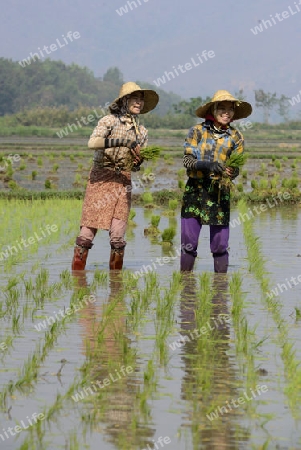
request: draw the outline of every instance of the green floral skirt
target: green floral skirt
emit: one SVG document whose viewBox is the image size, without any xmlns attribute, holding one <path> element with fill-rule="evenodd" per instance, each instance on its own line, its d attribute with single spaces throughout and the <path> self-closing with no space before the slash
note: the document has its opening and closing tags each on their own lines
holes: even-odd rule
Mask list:
<svg viewBox="0 0 301 450">
<path fill-rule="evenodd" d="M 199 219 L 201 224 L 212 225 L 228 225 L 230 218 L 230 193 L 229 188 L 221 187 L 220 189 L 218 180 L 211 180 L 210 178 L 198 179 L 189 178 L 186 184 L 185 191 L 183 197 L 181 213 L 181 217 L 186 218 L 194 217 Z"/>
</svg>

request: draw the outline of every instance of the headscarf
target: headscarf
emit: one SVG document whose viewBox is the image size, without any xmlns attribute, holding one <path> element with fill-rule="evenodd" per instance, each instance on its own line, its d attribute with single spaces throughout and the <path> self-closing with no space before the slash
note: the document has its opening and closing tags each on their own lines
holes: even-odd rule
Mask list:
<svg viewBox="0 0 301 450">
<path fill-rule="evenodd" d="M 138 115 L 131 114 L 129 111 L 128 106 L 128 101 L 131 95 L 127 95 L 118 100 L 119 101 L 114 104 L 115 108 L 114 109 L 111 105 L 109 108 L 112 114 L 114 114 L 118 116 L 122 121 L 127 123 L 130 125 L 134 126 L 135 130 L 136 138 L 137 143 L 139 143 L 140 137 L 139 124 L 139 120 Z"/>
</svg>

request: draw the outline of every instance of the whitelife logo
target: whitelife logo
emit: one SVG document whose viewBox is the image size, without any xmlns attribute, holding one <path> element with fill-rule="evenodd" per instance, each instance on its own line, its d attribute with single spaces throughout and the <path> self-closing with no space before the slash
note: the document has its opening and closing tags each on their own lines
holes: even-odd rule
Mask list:
<svg viewBox="0 0 301 450">
<path fill-rule="evenodd" d="M 250 29 L 251 32 L 255 35 L 261 33 L 266 29 L 270 28 L 276 25 L 286 19 L 300 12 L 301 10 L 299 6 L 300 4 L 301 6 L 301 0 L 299 0 L 299 1 L 298 5 L 296 1 L 294 3 L 296 9 L 294 11 L 289 5 L 288 7 L 288 11 L 284 10 L 281 14 L 277 13 L 273 16 L 274 15 L 270 14 L 270 19 L 264 20 L 260 20 L 260 25 L 255 26 L 255 27 Z M 275 20 L 277 18 L 278 22 Z"/>
<path fill-rule="evenodd" d="M 30 245 L 32 245 L 53 233 L 58 231 L 58 228 L 56 224 L 51 225 L 47 224 L 44 230 L 40 227 L 41 236 L 36 232 L 34 232 L 34 236 L 31 236 L 27 239 L 21 238 L 20 242 L 18 241 L 15 242 L 15 245 L 12 246 L 8 245 L 6 249 L 4 251 L 0 252 L 0 261 L 2 261 L 10 256 L 14 254 L 16 254 L 20 251 L 24 250 L 24 248 L 26 248 Z M 12 252 L 14 251 L 15 253 Z"/>
<path fill-rule="evenodd" d="M 127 3 L 123 6 L 116 10 L 115 9 L 116 13 L 120 16 L 124 16 L 122 15 L 125 14 L 129 12 L 128 6 L 132 12 L 133 9 L 135 8 L 136 9 L 138 7 L 137 2 L 140 6 L 142 5 L 141 0 L 137 0 L 135 1 L 127 1 Z M 143 0 L 144 3 L 146 3 L 150 0 Z M 133 7 L 134 4 L 134 8 Z"/>
<path fill-rule="evenodd" d="M 45 417 L 43 413 L 38 414 L 36 412 L 32 414 L 31 419 L 30 419 L 28 415 L 27 418 L 28 424 L 25 424 L 23 420 L 21 420 L 20 425 L 16 425 L 13 427 L 8 427 L 6 431 L 3 427 L 3 435 L 1 431 L 0 436 L 0 437 L 4 442 L 6 437 L 8 440 L 10 436 L 14 436 L 19 433 L 35 425 L 38 421 L 38 420 L 41 421 L 45 419 Z M 34 423 L 30 420 L 34 420 Z"/>
<path fill-rule="evenodd" d="M 38 49 L 39 53 L 32 53 L 31 51 L 29 57 L 26 58 L 21 61 L 19 61 L 19 64 L 23 67 L 25 67 L 33 62 L 42 58 L 45 58 L 44 52 L 48 55 L 55 51 L 59 48 L 63 48 L 64 47 L 74 40 L 76 40 L 80 38 L 81 37 L 79 32 L 77 31 L 73 32 L 69 31 L 66 38 L 63 34 L 62 37 L 65 44 L 60 41 L 58 37 L 56 40 L 56 44 L 54 43 L 49 46 L 44 45 L 43 50 L 39 46 Z"/>
<path fill-rule="evenodd" d="M 177 67 L 173 66 L 173 71 L 169 72 L 165 71 L 162 77 L 158 77 L 155 81 L 154 79 L 153 82 L 158 88 L 162 84 L 164 84 L 177 76 L 180 76 L 181 73 L 185 73 L 190 70 L 194 68 L 199 66 L 209 59 L 213 58 L 215 57 L 215 53 L 211 50 L 207 52 L 206 50 L 202 50 L 201 57 L 198 52 L 197 54 L 197 58 L 191 57 L 190 60 L 192 62 L 188 62 L 183 65 L 179 64 Z"/>
</svg>

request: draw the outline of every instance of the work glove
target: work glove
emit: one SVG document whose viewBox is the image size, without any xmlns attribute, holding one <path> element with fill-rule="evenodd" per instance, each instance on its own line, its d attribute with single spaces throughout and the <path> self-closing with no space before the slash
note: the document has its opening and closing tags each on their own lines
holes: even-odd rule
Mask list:
<svg viewBox="0 0 301 450">
<path fill-rule="evenodd" d="M 231 172 L 230 174 L 228 170 L 227 169 L 227 173 L 232 180 L 236 178 L 239 174 L 239 169 L 238 167 L 234 168 L 229 167 L 228 169 L 232 170 L 231 171 Z"/>
<path fill-rule="evenodd" d="M 224 171 L 225 170 L 223 165 L 220 163 L 216 161 L 215 162 L 203 161 L 197 161 L 195 165 L 195 168 L 198 172 L 198 170 L 210 173 L 211 172 L 212 172 L 217 175 L 222 175 Z"/>
<path fill-rule="evenodd" d="M 137 146 L 136 142 L 128 139 L 109 138 L 105 138 L 104 141 L 104 146 L 105 148 L 118 147 L 125 147 L 132 148 Z"/>
</svg>

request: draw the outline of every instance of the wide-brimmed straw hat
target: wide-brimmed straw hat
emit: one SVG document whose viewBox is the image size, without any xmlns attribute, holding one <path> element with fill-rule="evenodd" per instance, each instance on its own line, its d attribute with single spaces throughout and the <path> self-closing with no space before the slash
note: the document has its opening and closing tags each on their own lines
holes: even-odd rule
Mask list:
<svg viewBox="0 0 301 450">
<path fill-rule="evenodd" d="M 228 101 L 235 102 L 235 110 L 234 115 L 232 120 L 242 119 L 248 117 L 252 112 L 252 106 L 248 102 L 242 101 L 238 99 L 231 95 L 228 91 L 224 90 L 218 90 L 214 95 L 211 101 L 199 107 L 195 112 L 198 117 L 205 118 L 209 111 L 211 106 L 216 102 Z"/>
<path fill-rule="evenodd" d="M 111 109 L 116 109 L 116 105 L 120 99 L 127 95 L 129 95 L 135 92 L 143 92 L 144 96 L 144 105 L 139 114 L 144 114 L 154 109 L 159 101 L 159 97 L 157 93 L 153 90 L 146 89 L 142 89 L 139 85 L 133 82 L 128 82 L 123 84 L 120 90 L 119 95 L 112 103 L 110 106 Z"/>
</svg>

